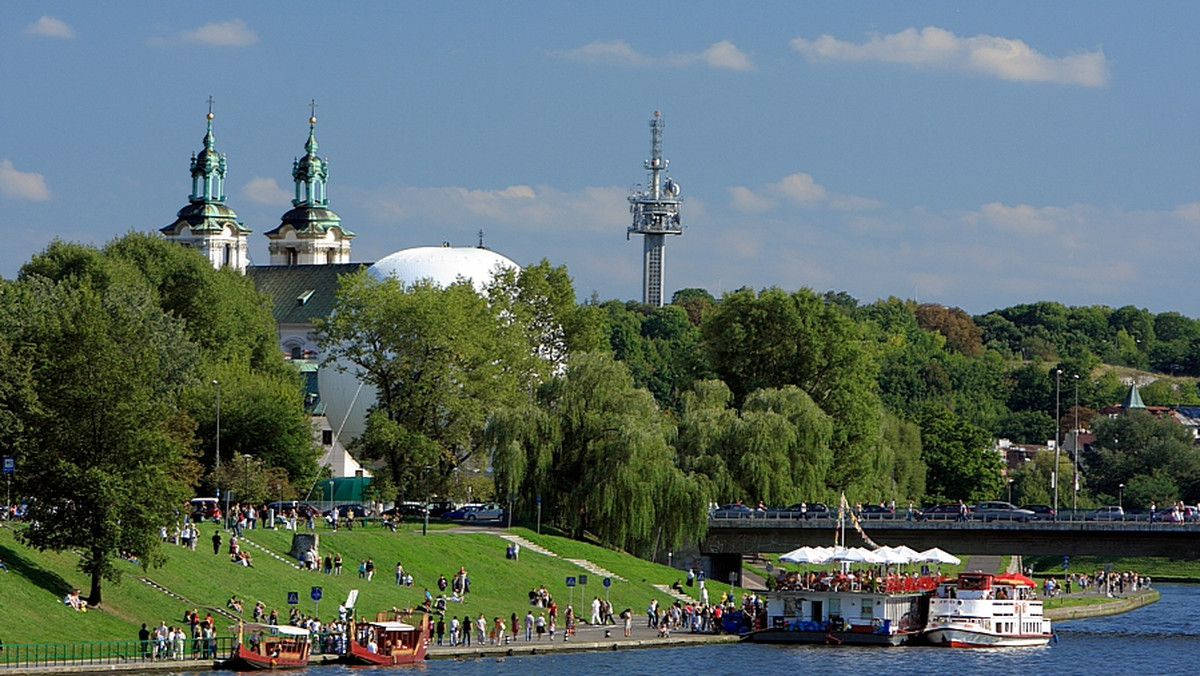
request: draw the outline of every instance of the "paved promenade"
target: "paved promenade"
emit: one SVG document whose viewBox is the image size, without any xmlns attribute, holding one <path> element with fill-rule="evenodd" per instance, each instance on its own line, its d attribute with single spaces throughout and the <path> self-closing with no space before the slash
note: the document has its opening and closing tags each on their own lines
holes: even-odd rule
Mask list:
<svg viewBox="0 0 1200 676">
<path fill-rule="evenodd" d="M 561 628 L 557 629 L 553 642 L 546 636 L 539 642 L 535 634 L 532 641 L 524 641 L 524 630 L 519 633 L 518 640 L 498 645 L 481 645 L 473 641 L 471 646 L 449 646 L 448 637 L 443 646 L 437 646 L 432 640 L 427 655 L 428 659 L 464 659 L 497 656 L 528 655 L 552 652 L 614 650 L 673 647 L 738 641 L 738 636 L 672 631 L 669 637 L 659 637 L 657 629 L 646 627 L 645 615 L 634 618 L 631 637 L 626 638 L 620 625 L 594 626 L 578 623 L 576 635 L 566 639 Z"/>
</svg>

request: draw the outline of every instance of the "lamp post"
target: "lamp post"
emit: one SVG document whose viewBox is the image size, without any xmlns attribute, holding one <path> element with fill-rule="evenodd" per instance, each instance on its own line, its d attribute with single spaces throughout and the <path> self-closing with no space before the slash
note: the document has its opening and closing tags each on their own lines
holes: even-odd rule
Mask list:
<svg viewBox="0 0 1200 676">
<path fill-rule="evenodd" d="M 1062 369 L 1056 369 L 1055 376 L 1056 405 L 1055 410 L 1055 418 L 1054 422 L 1055 428 L 1055 444 L 1054 466 L 1052 472 L 1052 486 L 1054 493 L 1054 506 L 1055 519 L 1057 520 L 1059 504 L 1059 484 L 1057 475 L 1059 470 L 1060 446 L 1059 440 L 1060 436 L 1060 382 L 1062 373 Z"/>
<path fill-rule="evenodd" d="M 220 423 L 221 401 L 221 393 L 219 381 L 214 379 L 211 384 L 216 387 L 216 442 L 215 463 L 214 476 L 216 484 L 216 496 L 218 499 L 218 505 L 221 494 L 220 491 L 220 458 L 221 460 L 220 445 L 221 427 Z"/>
<path fill-rule="evenodd" d="M 1120 482 L 1119 487 L 1119 494 L 1118 492 L 1119 498 L 1118 503 L 1120 508 L 1123 510 L 1123 492 L 1124 484 Z"/>
<path fill-rule="evenodd" d="M 1074 414 L 1073 437 L 1073 449 L 1072 453 L 1073 465 L 1072 485 L 1073 489 L 1072 514 L 1072 519 L 1076 517 L 1079 485 L 1078 460 L 1079 448 L 1078 438 L 1079 434 L 1079 407 L 1078 400 L 1079 374 L 1073 375 L 1074 385 Z"/>
<path fill-rule="evenodd" d="M 243 454 L 244 464 L 244 479 L 242 501 L 248 501 L 249 493 L 249 472 L 251 457 L 249 454 Z"/>
<path fill-rule="evenodd" d="M 1012 485 L 1015 480 L 1011 478 L 1007 480 L 1007 488 L 1008 502 L 1011 503 L 1012 501 Z"/>
<path fill-rule="evenodd" d="M 424 480 L 425 488 L 425 502 L 424 517 L 422 533 L 423 536 L 427 535 L 429 516 L 429 484 L 428 477 L 432 469 L 432 465 L 426 465 L 425 468 Z"/>
</svg>

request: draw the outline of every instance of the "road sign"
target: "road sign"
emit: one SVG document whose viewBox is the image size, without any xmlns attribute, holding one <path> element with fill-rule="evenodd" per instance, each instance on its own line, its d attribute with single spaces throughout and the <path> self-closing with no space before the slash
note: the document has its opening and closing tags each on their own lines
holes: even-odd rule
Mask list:
<svg viewBox="0 0 1200 676">
<path fill-rule="evenodd" d="M 322 587 L 313 586 L 311 589 L 310 597 L 311 595 L 312 600 L 317 601 L 321 600 L 322 596 Z"/>
<path fill-rule="evenodd" d="M 572 588 L 576 586 L 576 581 L 577 583 L 576 577 L 572 576 L 566 576 L 566 585 L 568 588 Z"/>
<path fill-rule="evenodd" d="M 2 470 L 4 474 L 11 474 L 15 472 L 15 457 L 3 457 Z"/>
<path fill-rule="evenodd" d="M 606 588 L 611 587 L 612 582 L 610 577 L 605 577 L 603 581 L 603 584 Z"/>
<path fill-rule="evenodd" d="M 582 586 L 586 586 L 588 583 L 588 576 L 584 574 L 580 574 L 582 575 L 579 575 L 579 584 Z"/>
<path fill-rule="evenodd" d="M 287 594 L 287 603 L 290 605 L 297 605 L 299 602 L 299 591 L 289 591 Z"/>
</svg>

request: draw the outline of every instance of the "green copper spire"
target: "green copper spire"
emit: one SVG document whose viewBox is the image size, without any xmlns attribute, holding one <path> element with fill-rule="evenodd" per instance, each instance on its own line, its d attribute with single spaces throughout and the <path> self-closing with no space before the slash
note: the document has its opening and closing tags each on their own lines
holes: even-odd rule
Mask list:
<svg viewBox="0 0 1200 676">
<path fill-rule="evenodd" d="M 295 196 L 292 202 L 294 207 L 309 206 L 327 206 L 326 184 L 328 172 L 328 161 L 317 156 L 318 145 L 315 136 L 315 125 L 317 121 L 315 114 L 316 101 L 312 101 L 312 113 L 309 118 L 310 130 L 308 139 L 305 145 L 306 155 L 302 158 L 294 161 L 293 174 L 295 185 Z"/>
<path fill-rule="evenodd" d="M 207 116 L 207 129 L 203 141 L 204 149 L 197 155 L 193 155 L 191 162 L 191 172 L 193 184 L 192 191 L 189 197 L 189 202 L 210 204 L 223 203 L 225 199 L 224 182 L 226 171 L 226 161 L 224 156 L 216 152 L 213 131 L 212 99 L 210 96 Z"/>
</svg>

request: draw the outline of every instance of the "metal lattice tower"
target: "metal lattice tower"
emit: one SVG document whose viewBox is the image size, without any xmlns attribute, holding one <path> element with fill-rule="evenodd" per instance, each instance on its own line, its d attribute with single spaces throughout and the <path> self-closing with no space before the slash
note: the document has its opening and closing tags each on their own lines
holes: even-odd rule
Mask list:
<svg viewBox="0 0 1200 676">
<path fill-rule="evenodd" d="M 681 235 L 683 231 L 680 213 L 680 186 L 666 175 L 670 161 L 662 158 L 662 135 L 664 121 L 659 111 L 655 111 L 650 123 L 652 134 L 652 150 L 650 159 L 645 160 L 644 165 L 649 172 L 648 183 L 645 187 L 637 185 L 628 198 L 633 219 L 627 231 L 627 240 L 631 234 L 644 235 L 643 262 L 643 303 L 655 307 L 663 306 L 663 276 L 665 264 L 665 235 Z"/>
</svg>

